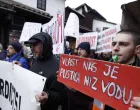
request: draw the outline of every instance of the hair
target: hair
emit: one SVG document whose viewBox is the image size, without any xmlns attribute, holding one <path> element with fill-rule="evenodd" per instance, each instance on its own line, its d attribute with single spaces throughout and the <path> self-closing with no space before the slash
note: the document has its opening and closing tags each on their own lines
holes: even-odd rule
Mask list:
<svg viewBox="0 0 140 110">
<path fill-rule="evenodd" d="M 140 45 L 140 32 L 135 31 L 131 30 L 122 30 L 117 33 L 118 34 L 127 34 L 132 36 L 135 46 Z"/>
</svg>

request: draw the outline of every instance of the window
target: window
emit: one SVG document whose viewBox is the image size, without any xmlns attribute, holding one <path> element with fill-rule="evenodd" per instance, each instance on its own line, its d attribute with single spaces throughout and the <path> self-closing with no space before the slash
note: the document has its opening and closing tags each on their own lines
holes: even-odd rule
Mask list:
<svg viewBox="0 0 140 110">
<path fill-rule="evenodd" d="M 109 28 L 107 27 L 103 27 L 103 31 Z"/>
<path fill-rule="evenodd" d="M 42 9 L 42 10 L 46 11 L 46 0 L 37 0 L 37 8 Z"/>
<path fill-rule="evenodd" d="M 96 30 L 97 32 L 101 32 L 101 27 L 97 27 Z"/>
</svg>

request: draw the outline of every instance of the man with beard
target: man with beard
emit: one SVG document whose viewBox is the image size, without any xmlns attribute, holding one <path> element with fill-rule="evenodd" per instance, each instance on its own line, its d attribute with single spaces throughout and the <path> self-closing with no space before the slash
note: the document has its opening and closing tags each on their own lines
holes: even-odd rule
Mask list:
<svg viewBox="0 0 140 110">
<path fill-rule="evenodd" d="M 66 95 L 65 91 L 63 90 L 65 89 L 64 85 L 58 82 L 57 81 L 57 72 L 59 68 L 59 62 L 57 58 L 53 54 L 52 50 L 53 50 L 52 38 L 49 34 L 41 32 L 41 33 L 36 34 L 34 35 L 27 41 L 24 43 L 30 45 L 31 49 L 33 53 L 34 58 L 33 59 L 31 62 L 31 66 L 30 70 L 36 73 L 45 77 L 46 77 L 46 81 L 45 85 L 44 90 L 42 93 L 37 95 L 36 98 L 41 104 L 41 110 L 58 110 L 60 104 L 61 105 L 63 101 L 63 100 Z"/>
<path fill-rule="evenodd" d="M 10 44 L 9 45 L 7 49 L 7 59 L 6 57 L 5 61 L 12 62 L 24 68 L 28 69 L 29 68 L 27 59 L 25 58 L 23 54 L 22 45 L 18 42 L 14 42 Z"/>
</svg>

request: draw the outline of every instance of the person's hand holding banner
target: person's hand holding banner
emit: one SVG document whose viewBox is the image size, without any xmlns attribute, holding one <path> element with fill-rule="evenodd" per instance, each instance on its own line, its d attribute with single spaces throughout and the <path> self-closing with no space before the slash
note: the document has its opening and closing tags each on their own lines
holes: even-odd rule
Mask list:
<svg viewBox="0 0 140 110">
<path fill-rule="evenodd" d="M 128 109 L 130 110 L 140 110 L 140 97 L 134 97 L 132 101 L 131 102 L 131 106 L 133 106 Z"/>
<path fill-rule="evenodd" d="M 49 94 L 43 91 L 40 95 L 37 95 L 35 96 L 37 101 L 41 103 L 41 104 L 45 104 L 47 102 L 49 95 Z"/>
<path fill-rule="evenodd" d="M 13 61 L 12 63 L 22 67 L 22 64 L 18 61 Z"/>
<path fill-rule="evenodd" d="M 28 70 L 14 64 L 17 62 L 9 63 L 11 62 L 0 61 L 0 69 L 2 74 L 0 74 L 0 88 L 2 92 L 0 94 L 0 110 L 40 110 L 40 104 L 36 101 L 35 96 L 36 94 L 40 94 L 43 90 L 46 80 L 46 78 L 42 76 L 32 72 Z M 46 96 L 44 95 L 43 95 L 44 97 Z M 40 100 L 41 102 L 41 99 Z"/>
<path fill-rule="evenodd" d="M 73 88 L 78 91 L 95 99 L 117 110 L 129 110 L 138 110 L 140 107 L 140 98 L 139 93 L 140 95 L 140 89 L 139 85 L 140 81 L 139 79 L 140 75 L 140 68 L 126 65 L 122 65 L 114 63 L 96 60 L 94 59 L 82 58 L 74 56 L 65 55 L 61 55 L 60 58 L 60 65 L 58 77 L 58 81 L 66 85 L 71 88 Z M 131 103 L 132 107 L 129 107 Z"/>
</svg>

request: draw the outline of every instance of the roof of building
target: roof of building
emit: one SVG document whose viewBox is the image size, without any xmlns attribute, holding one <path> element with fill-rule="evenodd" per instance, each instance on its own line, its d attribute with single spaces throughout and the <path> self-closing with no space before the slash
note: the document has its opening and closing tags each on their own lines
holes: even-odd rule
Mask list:
<svg viewBox="0 0 140 110">
<path fill-rule="evenodd" d="M 104 20 L 97 18 L 93 18 L 96 20 L 102 21 L 108 23 L 116 25 L 116 23 L 110 22 L 106 20 Z"/>
<path fill-rule="evenodd" d="M 74 9 L 71 8 L 68 6 L 64 9 L 69 10 L 74 13 L 80 17 L 85 17 L 85 16 Z"/>
<path fill-rule="evenodd" d="M 95 13 L 99 15 L 101 19 L 106 20 L 98 11 L 92 8 L 88 5 L 85 3 L 81 5 L 76 8 L 75 9 L 75 10 L 79 10 L 81 8 L 85 6 L 87 7 L 89 11 Z"/>
<path fill-rule="evenodd" d="M 105 19 L 97 10 L 93 9 L 88 5 L 85 3 L 81 5 L 74 9 L 76 10 L 80 10 L 78 9 L 82 8 L 85 4 L 89 10 L 88 13 L 96 13 L 99 17 L 100 15 L 100 18 L 95 16 L 94 15 L 94 19 L 98 20 L 112 24 L 116 25 L 116 23 L 110 22 Z"/>
</svg>

